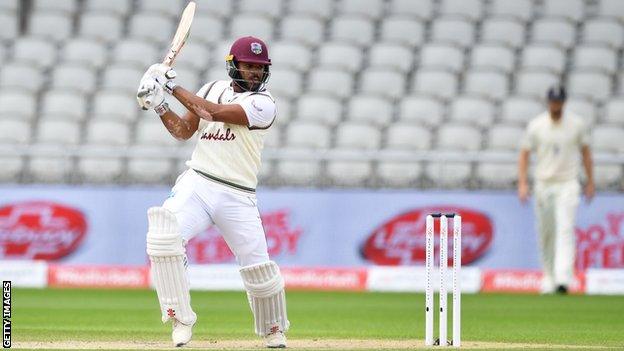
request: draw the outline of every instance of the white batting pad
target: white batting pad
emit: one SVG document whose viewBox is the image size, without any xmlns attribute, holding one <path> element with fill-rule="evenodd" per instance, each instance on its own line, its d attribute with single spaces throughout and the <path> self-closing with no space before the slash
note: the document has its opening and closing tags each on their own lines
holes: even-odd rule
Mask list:
<svg viewBox="0 0 624 351">
<path fill-rule="evenodd" d="M 244 267 L 239 270 L 251 301 L 251 305 L 255 321 L 255 332 L 261 336 L 265 336 L 269 334 L 272 328 L 277 327 L 282 331 L 288 330 L 290 324 L 287 318 L 286 304 L 284 288 L 284 281 L 282 277 L 278 266 L 273 261 L 263 263 Z"/>
<path fill-rule="evenodd" d="M 173 318 L 184 324 L 191 325 L 195 323 L 196 316 L 191 307 L 190 300 L 189 285 L 186 270 L 186 258 L 183 242 L 175 215 L 168 210 L 160 207 L 153 207 L 148 210 L 149 229 L 147 235 L 147 250 L 151 263 L 151 274 L 157 293 L 161 309 L 163 323 Z"/>
</svg>

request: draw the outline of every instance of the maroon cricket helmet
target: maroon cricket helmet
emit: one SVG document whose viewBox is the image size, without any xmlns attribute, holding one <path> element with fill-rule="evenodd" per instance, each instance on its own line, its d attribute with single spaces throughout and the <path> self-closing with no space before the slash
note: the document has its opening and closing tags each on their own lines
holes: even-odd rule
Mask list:
<svg viewBox="0 0 624 351">
<path fill-rule="evenodd" d="M 266 44 L 261 39 L 250 36 L 238 38 L 231 46 L 229 55 L 226 58 L 226 63 L 228 74 L 238 86 L 247 91 L 259 91 L 264 89 L 270 75 L 269 70 L 271 62 Z M 253 83 L 242 78 L 238 64 L 240 62 L 265 65 L 263 77 L 261 79 L 260 83 Z"/>
</svg>

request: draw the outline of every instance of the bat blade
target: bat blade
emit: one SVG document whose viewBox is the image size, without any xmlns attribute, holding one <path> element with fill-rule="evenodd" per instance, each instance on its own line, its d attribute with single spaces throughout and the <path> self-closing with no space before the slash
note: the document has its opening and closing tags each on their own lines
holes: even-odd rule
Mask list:
<svg viewBox="0 0 624 351">
<path fill-rule="evenodd" d="M 170 50 L 165 57 L 162 63 L 171 67 L 173 65 L 176 58 L 180 52 L 186 41 L 190 33 L 190 30 L 194 15 L 196 6 L 196 4 L 194 1 L 190 1 L 186 7 L 183 12 L 177 29 L 171 44 Z"/>
</svg>

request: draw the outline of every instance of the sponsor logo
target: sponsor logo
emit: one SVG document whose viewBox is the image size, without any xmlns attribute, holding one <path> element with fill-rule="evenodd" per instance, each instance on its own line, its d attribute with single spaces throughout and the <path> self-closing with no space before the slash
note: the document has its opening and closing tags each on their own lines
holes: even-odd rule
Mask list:
<svg viewBox="0 0 624 351">
<path fill-rule="evenodd" d="M 624 212 L 612 212 L 607 214 L 601 222 L 592 224 L 584 228 L 576 228 L 577 247 L 576 266 L 577 270 L 584 270 L 588 268 L 624 268 Z"/>
<path fill-rule="evenodd" d="M 482 292 L 502 292 L 525 293 L 540 293 L 542 284 L 542 273 L 538 271 L 520 270 L 485 270 L 483 274 Z M 570 288 L 570 293 L 581 293 L 585 291 L 585 277 L 582 273 L 577 273 Z"/>
<path fill-rule="evenodd" d="M 375 229 L 371 235 L 366 239 L 361 249 L 362 256 L 367 260 L 375 264 L 384 265 L 398 265 L 425 264 L 425 242 L 426 216 L 431 213 L 459 213 L 462 217 L 462 264 L 470 264 L 483 256 L 490 246 L 493 236 L 493 230 L 490 218 L 486 215 L 475 210 L 448 206 L 415 209 L 398 215 L 388 220 Z M 448 256 L 449 264 L 452 264 L 452 254 L 453 242 L 452 238 L 453 228 L 452 220 L 449 220 Z M 435 243 L 435 250 L 439 250 L 439 221 L 436 220 L 435 231 L 436 238 Z"/>
<path fill-rule="evenodd" d="M 86 235 L 87 227 L 85 216 L 82 212 L 74 208 L 52 202 L 40 201 L 34 201 L 11 204 L 0 207 L 0 258 L 55 260 L 66 256 L 73 252 L 81 243 Z"/>
<path fill-rule="evenodd" d="M 261 218 L 264 229 L 267 242 L 269 255 L 273 257 L 283 255 L 293 255 L 297 253 L 299 240 L 302 233 L 302 229 L 297 227 L 294 228 L 290 222 L 290 216 L 288 211 L 284 210 L 280 210 L 261 214 Z M 221 263 L 234 262 L 235 259 L 227 244 L 216 227 L 212 226 L 206 231 L 198 235 L 189 241 L 186 248 L 190 263 Z"/>
<path fill-rule="evenodd" d="M 262 47 L 260 43 L 254 42 L 250 44 L 251 48 L 251 50 L 254 54 L 259 55 L 262 53 Z"/>
<path fill-rule="evenodd" d="M 367 270 L 364 268 L 359 269 L 343 268 L 284 268 L 280 269 L 285 281 L 286 287 L 290 289 L 323 290 L 357 290 L 355 291 L 366 290 Z"/>
<path fill-rule="evenodd" d="M 48 273 L 48 284 L 52 287 L 82 287 L 127 288 L 144 288 L 149 286 L 149 267 L 104 266 L 83 266 L 61 265 L 50 265 Z"/>
<path fill-rule="evenodd" d="M 234 133 L 232 132 L 230 128 L 227 128 L 225 132 L 224 133 L 219 129 L 218 129 L 214 132 L 208 133 L 204 132 L 201 137 L 202 140 L 207 140 L 226 141 L 230 141 L 235 139 L 236 137 Z"/>
</svg>

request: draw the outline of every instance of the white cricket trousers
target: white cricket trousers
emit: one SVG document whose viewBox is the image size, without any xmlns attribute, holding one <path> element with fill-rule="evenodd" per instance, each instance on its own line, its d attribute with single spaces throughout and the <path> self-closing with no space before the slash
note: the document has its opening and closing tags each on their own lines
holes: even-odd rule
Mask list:
<svg viewBox="0 0 624 351">
<path fill-rule="evenodd" d="M 234 254 L 240 266 L 248 266 L 269 261 L 266 239 L 257 205 L 257 200 L 254 193 L 238 190 L 205 178 L 190 168 L 180 176 L 172 189 L 170 197 L 164 202 L 163 207 L 174 213 L 177 219 L 185 243 L 212 225 L 216 225 L 230 249 Z"/>
<path fill-rule="evenodd" d="M 535 191 L 537 226 L 540 239 L 541 257 L 543 268 L 542 292 L 552 292 L 559 285 L 571 286 L 574 278 L 574 269 L 576 250 L 575 225 L 576 216 L 580 195 L 580 185 L 577 180 L 558 182 L 545 182 L 537 181 L 535 185 Z"/>
</svg>

